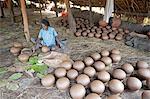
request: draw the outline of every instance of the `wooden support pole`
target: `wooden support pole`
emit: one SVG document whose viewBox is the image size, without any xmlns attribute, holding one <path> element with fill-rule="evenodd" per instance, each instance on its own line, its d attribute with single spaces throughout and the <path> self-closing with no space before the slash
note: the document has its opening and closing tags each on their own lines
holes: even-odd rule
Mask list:
<svg viewBox="0 0 150 99">
<path fill-rule="evenodd" d="M 15 23 L 15 17 L 14 13 L 12 0 L 8 0 L 8 6 L 10 13 L 11 22 L 14 23 Z"/>
<path fill-rule="evenodd" d="M 0 1 L 0 17 L 3 18 L 4 18 L 4 12 L 3 7 L 3 3 L 4 2 Z"/>
<path fill-rule="evenodd" d="M 90 26 L 92 26 L 92 9 L 91 0 L 89 0 L 89 8 L 90 12 L 89 10 L 89 16 Z"/>
<path fill-rule="evenodd" d="M 147 6 L 149 17 L 150 15 L 150 0 L 148 1 L 147 2 Z"/>
<path fill-rule="evenodd" d="M 25 0 L 20 0 L 21 6 L 22 15 L 23 19 L 24 29 L 25 36 L 28 43 L 30 41 L 30 37 L 29 30 L 28 21 L 26 9 L 26 5 Z"/>
<path fill-rule="evenodd" d="M 38 0 L 40 12 L 40 17 L 42 21 L 42 10 L 41 12 L 42 8 L 41 10 L 41 4 L 40 0 Z"/>
<path fill-rule="evenodd" d="M 56 11 L 56 17 L 58 17 L 58 11 L 57 4 L 57 0 L 54 0 L 55 8 L 56 8 L 55 13 Z"/>
<path fill-rule="evenodd" d="M 68 16 L 69 27 L 72 32 L 76 32 L 76 24 L 74 18 L 72 14 L 72 12 L 70 8 L 70 5 L 69 0 L 64 0 L 67 8 Z"/>
</svg>

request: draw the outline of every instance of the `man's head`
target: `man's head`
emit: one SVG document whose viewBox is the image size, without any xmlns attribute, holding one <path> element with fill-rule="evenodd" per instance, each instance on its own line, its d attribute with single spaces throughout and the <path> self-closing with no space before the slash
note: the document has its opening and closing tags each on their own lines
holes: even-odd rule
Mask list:
<svg viewBox="0 0 150 99">
<path fill-rule="evenodd" d="M 49 22 L 45 19 L 42 19 L 41 24 L 43 29 L 47 30 L 48 28 L 48 26 L 50 26 Z"/>
</svg>

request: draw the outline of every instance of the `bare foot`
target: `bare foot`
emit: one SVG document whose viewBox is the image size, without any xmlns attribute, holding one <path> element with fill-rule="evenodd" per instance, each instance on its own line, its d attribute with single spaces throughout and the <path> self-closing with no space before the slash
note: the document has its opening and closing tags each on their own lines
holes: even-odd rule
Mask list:
<svg viewBox="0 0 150 99">
<path fill-rule="evenodd" d="M 35 53 L 35 47 L 32 47 L 32 53 Z"/>
</svg>

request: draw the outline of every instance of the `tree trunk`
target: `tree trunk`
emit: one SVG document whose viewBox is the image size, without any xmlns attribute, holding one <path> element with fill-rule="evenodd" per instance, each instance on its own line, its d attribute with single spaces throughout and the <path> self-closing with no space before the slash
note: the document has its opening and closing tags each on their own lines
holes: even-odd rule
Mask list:
<svg viewBox="0 0 150 99">
<path fill-rule="evenodd" d="M 4 18 L 4 14 L 3 7 L 3 3 L 4 2 L 0 1 L 0 17 L 3 18 Z"/>
<path fill-rule="evenodd" d="M 24 30 L 25 36 L 28 43 L 30 40 L 29 28 L 28 24 L 28 20 L 27 16 L 26 7 L 25 0 L 20 0 L 21 5 L 21 9 L 23 18 Z"/>
<path fill-rule="evenodd" d="M 76 24 L 71 11 L 70 7 L 69 0 L 65 0 L 66 8 L 67 6 L 68 17 L 69 27 L 72 32 L 76 32 Z"/>
<path fill-rule="evenodd" d="M 56 11 L 56 17 L 58 17 L 58 11 L 57 4 L 57 0 L 54 0 L 55 8 L 56 8 L 55 13 Z"/>
<path fill-rule="evenodd" d="M 14 23 L 15 23 L 15 17 L 14 13 L 12 0 L 8 0 L 8 6 L 10 13 L 11 22 Z"/>
</svg>

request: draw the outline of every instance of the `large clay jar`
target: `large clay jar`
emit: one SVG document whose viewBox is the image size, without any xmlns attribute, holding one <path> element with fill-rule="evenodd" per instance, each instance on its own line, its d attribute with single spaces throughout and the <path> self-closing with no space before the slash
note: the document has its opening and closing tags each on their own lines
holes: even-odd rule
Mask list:
<svg viewBox="0 0 150 99">
<path fill-rule="evenodd" d="M 115 28 L 119 28 L 121 24 L 121 19 L 119 18 L 113 18 L 112 23 L 112 27 Z"/>
</svg>

